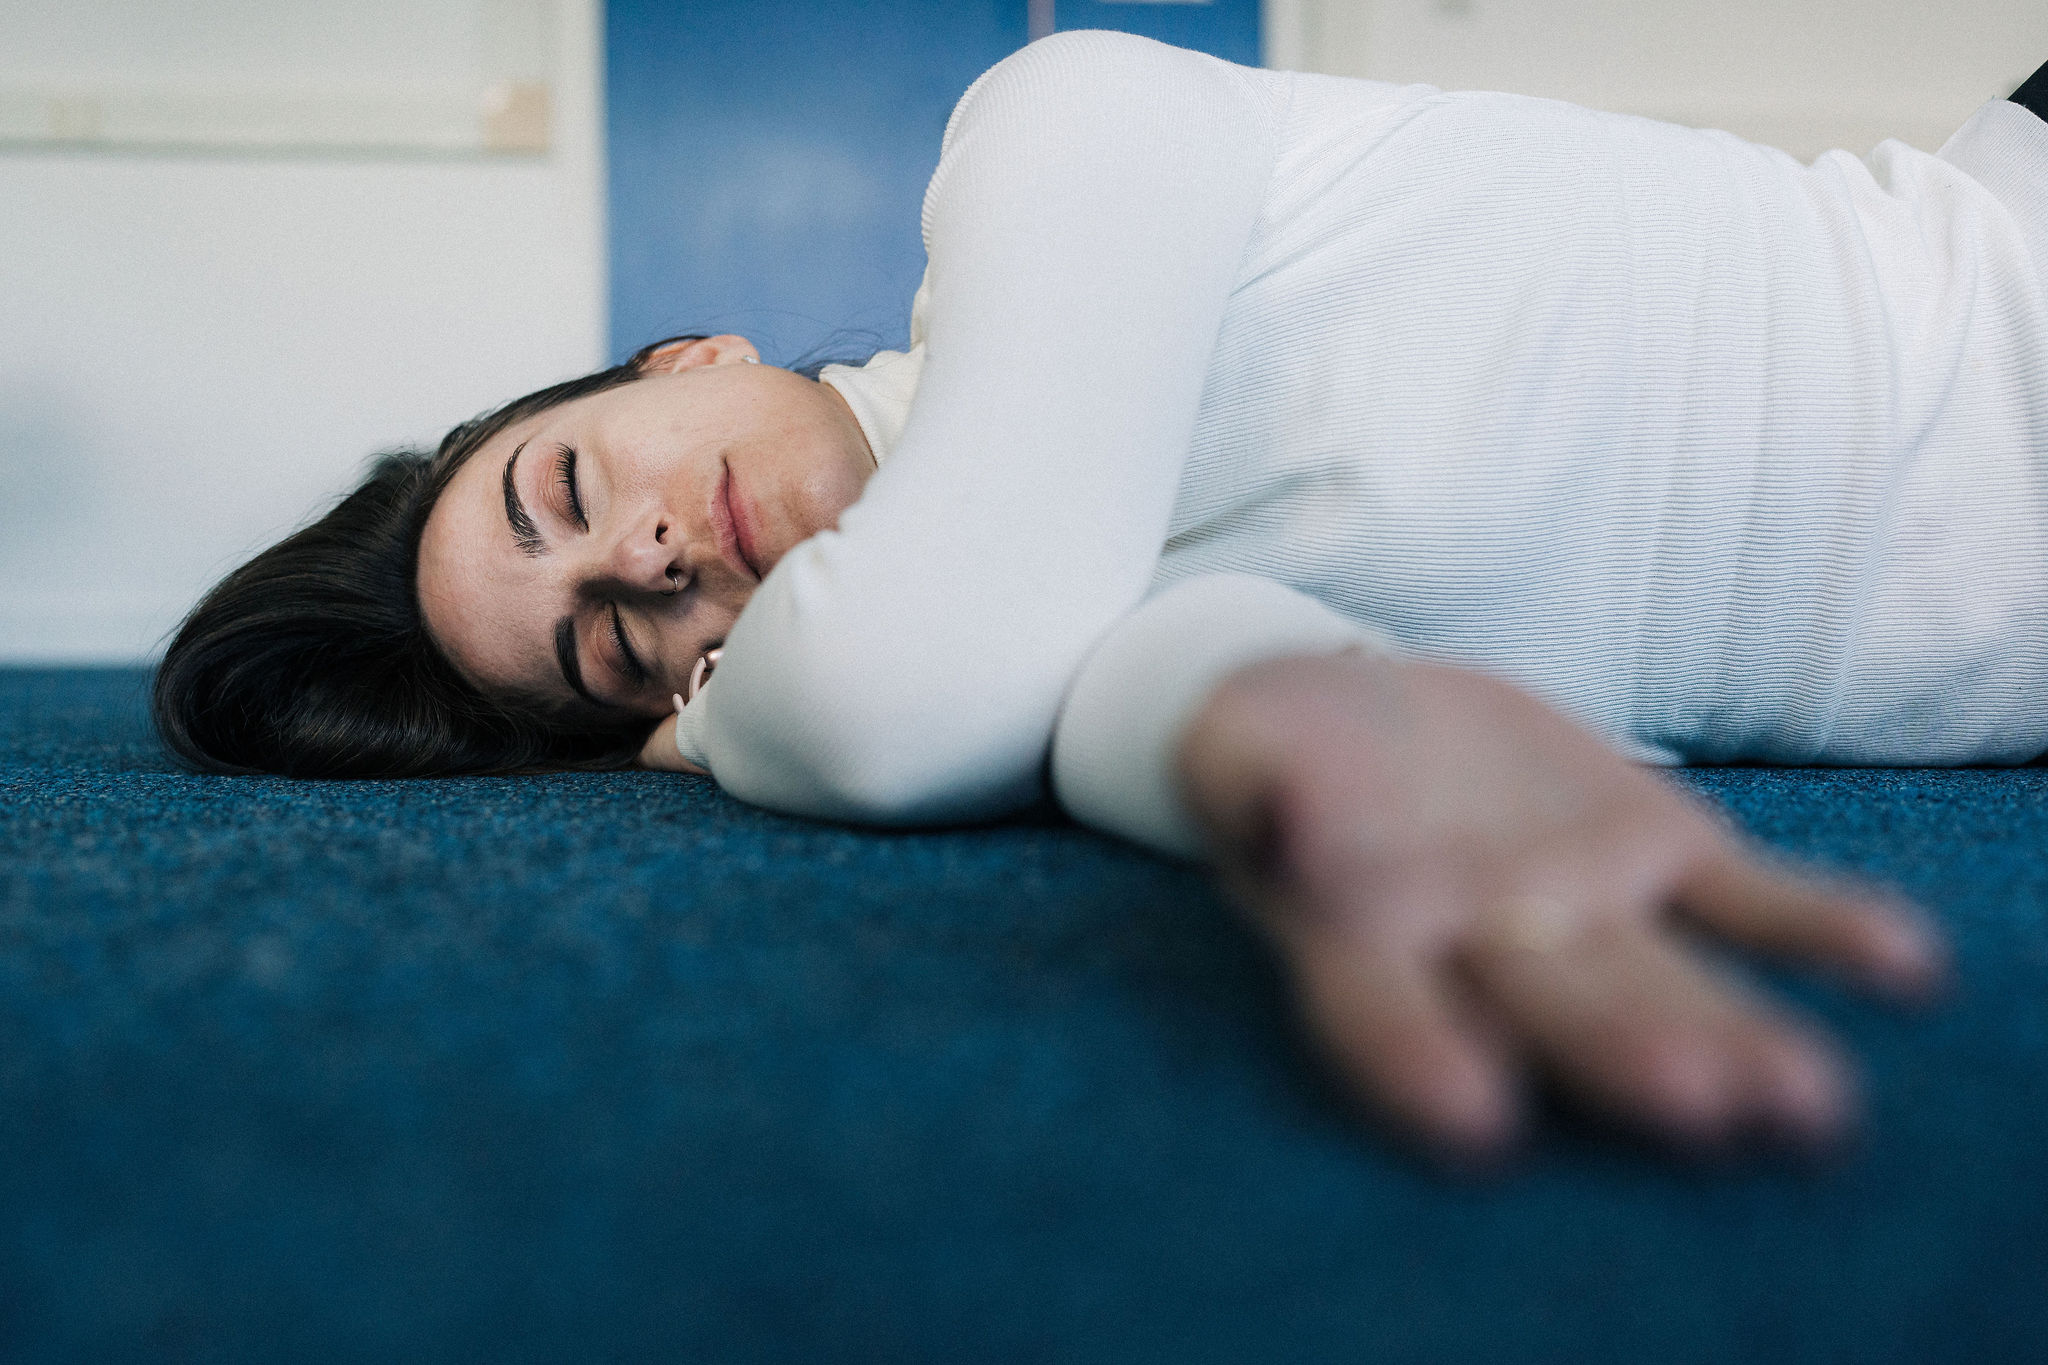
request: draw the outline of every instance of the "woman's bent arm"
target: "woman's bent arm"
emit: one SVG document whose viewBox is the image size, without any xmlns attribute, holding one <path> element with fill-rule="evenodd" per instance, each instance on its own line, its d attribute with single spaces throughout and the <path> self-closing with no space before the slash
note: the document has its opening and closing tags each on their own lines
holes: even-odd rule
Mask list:
<svg viewBox="0 0 2048 1365">
<path fill-rule="evenodd" d="M 1090 646 L 1145 593 L 1160 550 L 1219 326 L 1272 171 L 1277 141 L 1271 87 L 1224 63 L 1122 35 L 1074 34 L 1041 41 L 999 65 L 962 99 L 926 202 L 925 370 L 899 443 L 838 527 L 801 544 L 767 577 L 730 635 L 718 673 L 678 725 L 679 747 L 740 798 L 785 811 L 860 821 L 923 821 L 991 815 L 1034 799 L 1059 704 Z"/>
</svg>

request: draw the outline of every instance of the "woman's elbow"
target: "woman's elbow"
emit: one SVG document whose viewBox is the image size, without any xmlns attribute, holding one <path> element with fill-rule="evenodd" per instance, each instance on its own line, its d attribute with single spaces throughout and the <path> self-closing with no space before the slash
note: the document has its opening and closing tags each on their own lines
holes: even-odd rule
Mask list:
<svg viewBox="0 0 2048 1365">
<path fill-rule="evenodd" d="M 938 824 L 992 818 L 1036 800 L 1052 715 L 1035 725 L 998 705 L 933 704 L 898 692 L 851 701 L 843 695 L 811 699 L 811 705 L 735 745 L 723 756 L 713 753 L 714 770 L 728 790 L 743 800 L 814 817 L 877 825 Z"/>
</svg>

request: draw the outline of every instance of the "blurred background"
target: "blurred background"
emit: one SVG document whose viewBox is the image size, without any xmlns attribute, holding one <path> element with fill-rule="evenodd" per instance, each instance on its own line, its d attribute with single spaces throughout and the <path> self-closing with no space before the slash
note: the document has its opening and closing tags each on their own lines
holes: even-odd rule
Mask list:
<svg viewBox="0 0 2048 1365">
<path fill-rule="evenodd" d="M 0 662 L 147 660 L 208 582 L 345 491 L 375 450 L 434 441 L 456 420 L 679 331 L 742 331 L 774 361 L 902 344 L 922 262 L 917 210 L 948 110 L 974 75 L 1028 41 L 1056 29 L 1118 28 L 1266 66 L 1545 95 L 1740 133 L 1805 157 L 1897 137 L 1932 151 L 1983 100 L 2005 95 L 2048 56 L 2048 5 L 2036 0 L 995 0 L 51 0 L 4 0 L 0 24 Z"/>
</svg>

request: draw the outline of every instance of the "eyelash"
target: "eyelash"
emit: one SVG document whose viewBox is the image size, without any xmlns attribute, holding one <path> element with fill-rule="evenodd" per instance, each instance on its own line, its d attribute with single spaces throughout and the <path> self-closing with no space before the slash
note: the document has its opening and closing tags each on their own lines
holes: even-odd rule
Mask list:
<svg viewBox="0 0 2048 1365">
<path fill-rule="evenodd" d="M 555 479 L 566 500 L 571 518 L 581 529 L 588 530 L 588 525 L 581 502 L 575 476 L 577 457 L 575 450 L 565 445 L 558 445 L 555 473 Z"/>
<path fill-rule="evenodd" d="M 610 632 L 615 646 L 618 650 L 629 679 L 636 686 L 644 684 L 647 677 L 646 669 L 634 655 L 626 641 L 618 607 L 614 604 L 610 613 Z"/>
</svg>

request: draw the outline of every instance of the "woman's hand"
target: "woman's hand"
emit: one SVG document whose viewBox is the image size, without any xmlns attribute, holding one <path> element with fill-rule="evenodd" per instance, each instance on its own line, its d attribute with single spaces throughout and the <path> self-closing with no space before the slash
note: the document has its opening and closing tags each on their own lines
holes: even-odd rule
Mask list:
<svg viewBox="0 0 2048 1365">
<path fill-rule="evenodd" d="M 643 745 L 637 759 L 638 766 L 651 770 L 684 772 L 699 775 L 709 775 L 706 770 L 682 757 L 678 749 L 675 736 L 677 717 L 672 714 L 660 722 Z"/>
<path fill-rule="evenodd" d="M 1828 968 L 1897 997 L 1922 997 L 1941 981 L 1944 955 L 1936 935 L 1907 907 L 1872 892 L 1828 885 L 1772 865 L 1705 806 L 1518 689 L 1473 672 L 1352 652 L 1261 663 L 1226 680 L 1191 724 L 1179 751 L 1184 792 L 1212 845 L 1226 885 L 1273 937 L 1291 971 L 1308 1026 L 1364 1098 L 1448 1157 L 1488 1157 L 1514 1138 L 1525 1076 L 1540 1076 L 1592 1108 L 1686 1148 L 1710 1148 L 1751 1133 L 1817 1144 L 1843 1133 L 1855 1111 L 1849 1066 L 1821 1036 L 1730 976 L 1699 951 L 1692 930 Z"/>
</svg>

